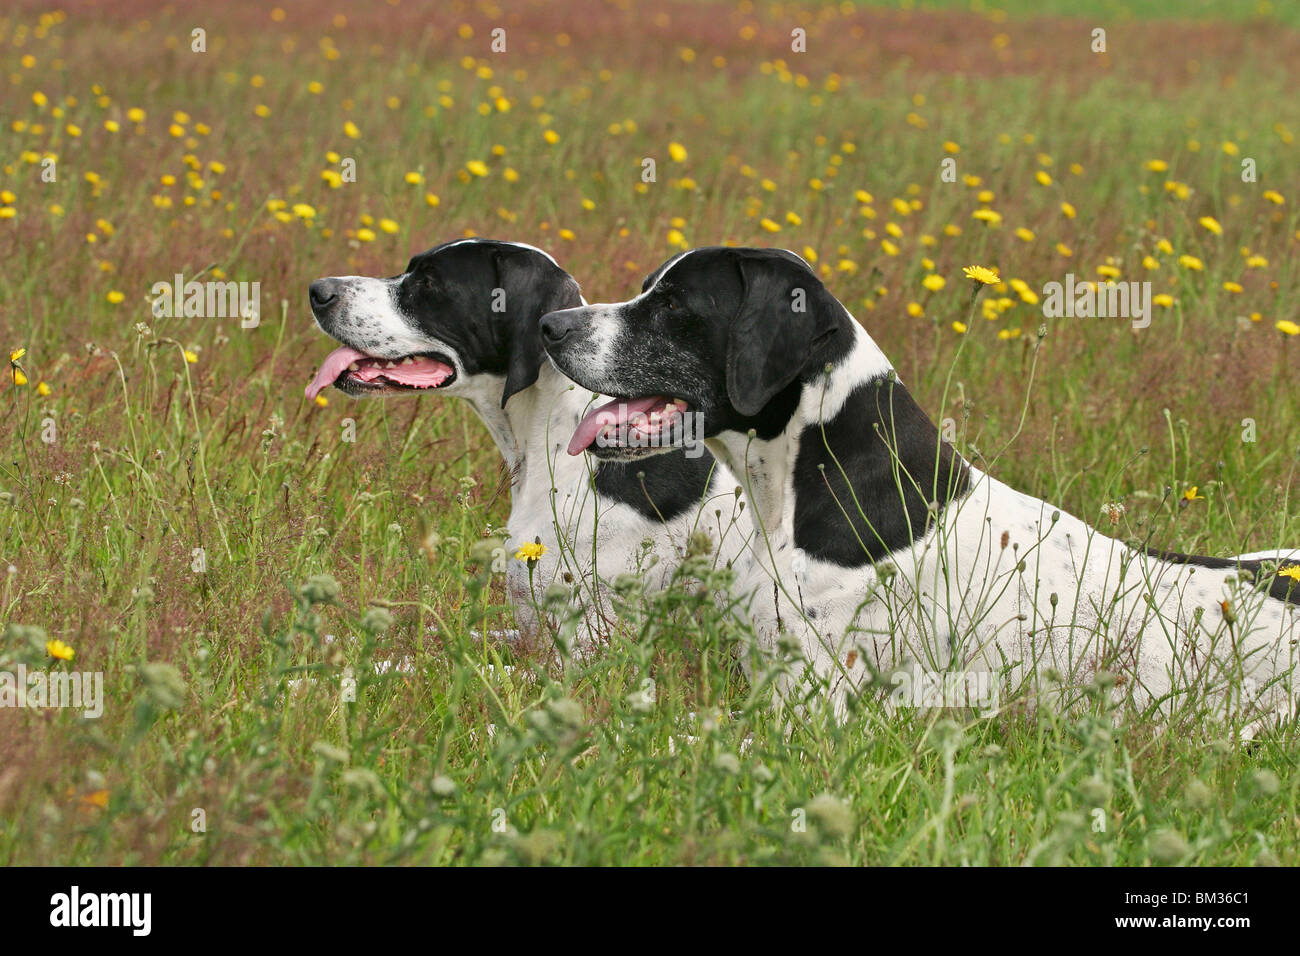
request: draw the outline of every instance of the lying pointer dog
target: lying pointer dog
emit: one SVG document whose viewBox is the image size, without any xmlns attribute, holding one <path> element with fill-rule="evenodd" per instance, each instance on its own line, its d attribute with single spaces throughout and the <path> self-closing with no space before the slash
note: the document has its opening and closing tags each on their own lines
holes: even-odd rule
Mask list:
<svg viewBox="0 0 1300 956">
<path fill-rule="evenodd" d="M 1244 713 L 1251 725 L 1291 714 L 1297 687 L 1298 581 L 1256 555 L 1222 559 L 1135 551 L 1046 502 L 1018 492 L 960 458 L 914 401 L 875 342 L 797 255 L 775 249 L 702 248 L 675 256 L 646 279 L 642 293 L 628 302 L 567 309 L 543 317 L 541 328 L 547 350 L 559 369 L 587 388 L 620 398 L 610 409 L 583 418 L 568 447 L 574 455 L 605 434 L 615 408 L 701 416 L 706 446 L 740 475 L 758 527 L 749 551 L 737 561 L 739 597 L 762 650 L 791 662 L 777 688 L 788 697 L 825 687 L 837 708 L 875 679 L 899 686 L 920 676 L 928 694 L 901 698 L 927 707 L 961 702 L 946 699 L 989 680 L 995 695 L 1039 692 L 1067 697 L 1104 671 L 1142 708 L 1170 712 L 1178 703 L 1193 703 L 1219 716 Z"/>
<path fill-rule="evenodd" d="M 539 537 L 547 549 L 534 568 L 531 585 L 526 563 L 511 559 L 506 563 L 507 585 L 521 630 L 530 638 L 538 628 L 534 605 L 548 585 L 563 580 L 586 611 L 574 643 L 583 651 L 609 628 L 607 595 L 597 580 L 651 568 L 647 584 L 660 587 L 670 577 L 693 529 L 707 529 L 725 559 L 737 553 L 748 528 L 748 515 L 735 515 L 737 481 L 702 448 L 676 449 L 644 461 L 603 461 L 594 467 L 560 452 L 593 397 L 546 363 L 539 330 L 542 314 L 583 304 L 577 283 L 549 255 L 529 245 L 471 238 L 441 245 L 413 258 L 403 273 L 390 279 L 352 276 L 317 279 L 309 287 L 310 305 L 319 327 L 344 345 L 328 355 L 305 392 L 309 400 L 331 385 L 352 396 L 434 393 L 465 398 L 486 425 L 506 463 L 513 483 L 508 527 L 512 547 Z"/>
</svg>

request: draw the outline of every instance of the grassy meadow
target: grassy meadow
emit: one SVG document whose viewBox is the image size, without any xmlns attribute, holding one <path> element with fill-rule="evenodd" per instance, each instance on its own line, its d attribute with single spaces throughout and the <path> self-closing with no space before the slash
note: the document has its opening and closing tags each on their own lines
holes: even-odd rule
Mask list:
<svg viewBox="0 0 1300 956">
<path fill-rule="evenodd" d="M 1300 772 L 1294 731 L 1238 746 L 1225 728 L 1118 718 L 1099 697 L 1070 712 L 891 711 L 867 701 L 846 724 L 773 712 L 735 662 L 736 629 L 691 587 L 627 596 L 627 623 L 598 660 L 565 669 L 480 636 L 512 624 L 502 579 L 481 557 L 509 511 L 509 482 L 487 431 L 464 405 L 432 395 L 355 403 L 334 390 L 309 403 L 302 390 L 331 344 L 312 324 L 305 289 L 320 275 L 399 273 L 411 255 L 444 240 L 480 234 L 547 248 L 597 302 L 627 299 L 656 265 L 681 248 L 724 243 L 786 246 L 806 256 L 891 358 L 923 407 L 1002 480 L 1096 523 L 1108 503 L 1124 505 L 1117 536 L 1216 556 L 1300 543 L 1300 215 L 1300 25 L 1288 3 L 1191 2 L 1186 20 L 1147 0 L 866 3 L 414 2 L 179 5 L 13 2 L 0 15 L 0 347 L 11 360 L 0 382 L 0 669 L 102 672 L 104 713 L 0 708 L 0 864 L 1300 864 Z M 1152 322 L 1043 316 L 1043 285 L 1065 277 L 1153 282 Z M 260 320 L 155 316 L 150 289 L 175 277 L 260 283 Z M 964 265 L 1001 270 L 973 310 Z"/>
</svg>

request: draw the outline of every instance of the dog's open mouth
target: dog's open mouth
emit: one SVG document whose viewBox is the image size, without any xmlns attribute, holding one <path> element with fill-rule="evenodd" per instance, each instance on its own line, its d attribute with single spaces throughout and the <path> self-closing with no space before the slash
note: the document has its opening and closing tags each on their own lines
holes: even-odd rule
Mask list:
<svg viewBox="0 0 1300 956">
<path fill-rule="evenodd" d="M 589 411 L 579 423 L 568 445 L 568 453 L 575 456 L 589 450 L 599 457 L 637 457 L 681 446 L 684 442 L 686 418 L 689 406 L 685 400 L 660 396 L 646 396 L 637 398 L 616 398 Z"/>
<path fill-rule="evenodd" d="M 313 399 L 330 384 L 351 395 L 388 390 L 420 390 L 444 387 L 454 381 L 456 374 L 455 368 L 447 357 L 437 353 L 411 355 L 393 360 L 376 358 L 349 347 L 340 347 L 328 355 L 305 392 L 308 399 Z"/>
</svg>

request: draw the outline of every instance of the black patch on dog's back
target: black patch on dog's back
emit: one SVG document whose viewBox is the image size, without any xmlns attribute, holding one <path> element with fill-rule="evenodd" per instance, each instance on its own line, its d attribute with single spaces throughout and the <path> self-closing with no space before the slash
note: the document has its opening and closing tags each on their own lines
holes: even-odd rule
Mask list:
<svg viewBox="0 0 1300 956">
<path fill-rule="evenodd" d="M 900 382 L 890 376 L 880 376 L 854 389 L 835 418 L 804 429 L 794 470 L 795 506 L 794 532 L 796 545 L 818 559 L 846 567 L 858 567 L 883 558 L 924 534 L 934 517 L 929 511 L 929 501 L 938 501 L 939 508 L 966 493 L 969 482 L 968 467 L 948 444 L 940 441 L 938 431 Z"/>
<path fill-rule="evenodd" d="M 1251 572 L 1257 584 L 1264 584 L 1261 574 L 1263 561 L 1255 560 L 1240 561 L 1232 558 L 1221 558 L 1145 548 L 1143 550 L 1150 556 L 1174 565 L 1188 565 L 1218 570 L 1233 570 L 1238 568 Z M 1271 597 L 1293 605 L 1300 605 L 1300 581 L 1274 573 L 1268 583 L 1267 594 Z M 1294 563 L 1279 559 L 1276 563 L 1279 567 Z"/>
<path fill-rule="evenodd" d="M 714 457 L 706 452 L 694 458 L 688 458 L 683 449 L 649 456 L 639 461 L 600 461 L 595 471 L 593 482 L 599 497 L 631 507 L 648 520 L 669 521 L 700 505 L 709 489 L 714 462 Z"/>
</svg>

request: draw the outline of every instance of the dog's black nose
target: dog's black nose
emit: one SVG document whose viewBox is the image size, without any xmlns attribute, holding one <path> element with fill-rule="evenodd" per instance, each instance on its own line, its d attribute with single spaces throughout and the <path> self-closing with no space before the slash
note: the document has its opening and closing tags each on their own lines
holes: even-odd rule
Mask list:
<svg viewBox="0 0 1300 956">
<path fill-rule="evenodd" d="M 331 278 L 324 278 L 312 282 L 309 287 L 309 298 L 313 310 L 326 308 L 338 298 L 339 281 Z"/>
<path fill-rule="evenodd" d="M 585 311 L 581 309 L 570 309 L 561 311 L 549 313 L 541 318 L 541 332 L 546 344 L 556 344 L 563 340 L 568 334 L 576 329 L 586 321 Z"/>
</svg>

